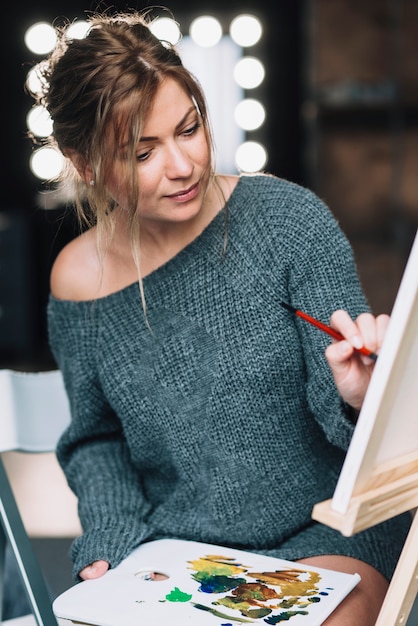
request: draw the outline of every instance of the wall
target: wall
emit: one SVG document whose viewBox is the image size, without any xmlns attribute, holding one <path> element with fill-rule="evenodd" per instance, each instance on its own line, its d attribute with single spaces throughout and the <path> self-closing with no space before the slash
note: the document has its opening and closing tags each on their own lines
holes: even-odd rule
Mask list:
<svg viewBox="0 0 418 626">
<path fill-rule="evenodd" d="M 415 0 L 314 0 L 307 4 L 309 11 L 306 28 L 307 42 L 305 84 L 305 125 L 308 139 L 306 164 L 312 185 L 330 206 L 354 247 L 364 287 L 375 312 L 390 312 L 418 222 L 418 5 Z"/>
</svg>

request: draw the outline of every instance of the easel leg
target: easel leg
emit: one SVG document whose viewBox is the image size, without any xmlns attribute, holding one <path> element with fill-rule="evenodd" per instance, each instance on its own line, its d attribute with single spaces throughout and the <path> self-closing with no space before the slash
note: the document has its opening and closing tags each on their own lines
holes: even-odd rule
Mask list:
<svg viewBox="0 0 418 626">
<path fill-rule="evenodd" d="M 404 626 L 407 620 L 418 591 L 418 514 L 416 511 L 410 530 L 400 557 L 387 593 L 375 626 Z"/>
<path fill-rule="evenodd" d="M 53 613 L 51 600 L 41 571 L 25 529 L 9 483 L 7 474 L 1 459 L 0 460 L 0 521 L 2 528 L 1 535 L 5 536 L 15 556 L 35 619 L 38 626 L 57 626 L 57 621 Z M 2 544 L 0 540 L 0 549 Z"/>
<path fill-rule="evenodd" d="M 2 623 L 3 613 L 4 586 L 5 570 L 5 559 L 6 541 L 6 537 L 1 524 L 0 525 L 0 624 Z"/>
</svg>

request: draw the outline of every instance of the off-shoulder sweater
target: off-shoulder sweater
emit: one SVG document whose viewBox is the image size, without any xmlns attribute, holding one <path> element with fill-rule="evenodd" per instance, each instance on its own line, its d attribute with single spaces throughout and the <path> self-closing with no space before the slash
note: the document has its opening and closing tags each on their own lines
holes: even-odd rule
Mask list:
<svg viewBox="0 0 418 626">
<path fill-rule="evenodd" d="M 58 458 L 79 501 L 79 513 L 84 532 L 73 544 L 74 575 L 94 560 L 105 559 L 114 567 L 139 543 L 160 537 L 177 537 L 256 550 L 288 558 L 339 551 L 369 560 L 389 576 L 404 532 L 390 529 L 396 555 L 388 553 L 376 530 L 350 541 L 311 521 L 313 504 L 331 496 L 353 431 L 346 406 L 338 394 L 323 353 L 330 339 L 280 306 L 283 300 L 328 323 L 331 312 L 342 307 L 355 316 L 367 309 L 350 246 L 328 208 L 316 195 L 301 187 L 269 175 L 242 176 L 229 201 L 203 233 L 176 256 L 143 280 L 148 318 L 144 317 L 138 283 L 94 301 L 63 301 L 50 297 L 48 312 L 50 344 L 65 381 L 73 418 L 58 447 Z"/>
</svg>

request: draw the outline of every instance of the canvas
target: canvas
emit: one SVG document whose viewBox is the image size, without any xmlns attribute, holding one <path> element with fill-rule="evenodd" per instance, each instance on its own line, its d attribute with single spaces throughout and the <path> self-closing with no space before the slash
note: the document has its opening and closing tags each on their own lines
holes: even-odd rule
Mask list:
<svg viewBox="0 0 418 626">
<path fill-rule="evenodd" d="M 418 351 L 418 233 L 414 241 L 393 308 L 389 325 L 370 383 L 349 449 L 335 491 L 332 502 L 332 508 L 343 515 L 347 512 L 351 498 L 384 485 L 389 487 L 391 483 L 405 477 L 409 477 L 418 471 L 418 396 L 417 373 Z M 405 510 L 411 506 L 406 502 Z"/>
</svg>

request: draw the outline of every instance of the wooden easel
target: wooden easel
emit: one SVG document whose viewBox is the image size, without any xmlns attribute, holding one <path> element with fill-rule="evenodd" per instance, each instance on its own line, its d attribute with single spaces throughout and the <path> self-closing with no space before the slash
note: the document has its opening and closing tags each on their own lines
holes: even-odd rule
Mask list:
<svg viewBox="0 0 418 626">
<path fill-rule="evenodd" d="M 367 393 L 333 498 L 315 505 L 312 518 L 338 530 L 344 535 L 349 536 L 409 510 L 414 516 L 410 530 L 375 626 L 405 626 L 409 614 L 418 591 L 418 513 L 413 514 L 418 505 L 418 255 L 418 231 L 415 239 L 392 312 L 390 324 Z"/>
<path fill-rule="evenodd" d="M 355 533 L 403 512 L 418 507 L 418 470 L 409 476 L 393 482 L 388 492 L 383 486 L 352 498 L 349 509 L 345 515 L 332 510 L 332 501 L 328 500 L 315 505 L 312 517 L 318 521 L 338 530 L 343 534 L 349 536 Z M 405 626 L 413 604 L 418 592 L 418 514 L 414 514 L 414 518 L 377 621 L 375 626 Z"/>
</svg>

